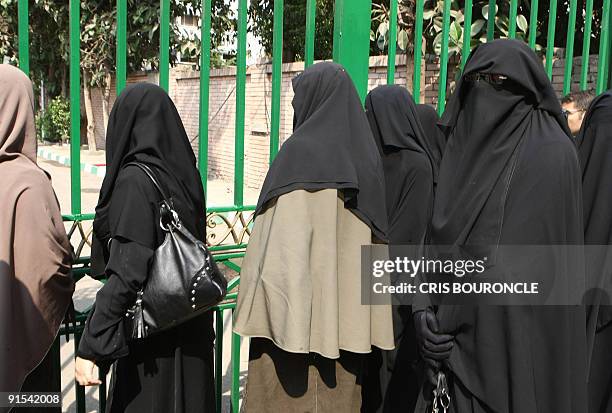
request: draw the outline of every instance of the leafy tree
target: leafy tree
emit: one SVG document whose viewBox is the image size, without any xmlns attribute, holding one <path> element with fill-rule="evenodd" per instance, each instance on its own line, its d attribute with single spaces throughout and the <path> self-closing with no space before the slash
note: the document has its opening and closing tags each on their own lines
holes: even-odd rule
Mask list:
<svg viewBox="0 0 612 413">
<path fill-rule="evenodd" d="M 283 63 L 304 60 L 306 5 L 306 0 L 285 0 L 283 18 L 284 22 L 283 39 Z M 316 17 L 314 58 L 318 60 L 331 59 L 333 50 L 333 32 L 334 0 L 316 0 Z M 274 0 L 252 0 L 249 9 L 249 15 L 252 21 L 252 32 L 261 39 L 262 46 L 268 55 L 272 55 L 273 35 L 273 20 Z"/>
<path fill-rule="evenodd" d="M 103 87 L 104 92 L 103 109 L 105 126 L 107 122 L 112 74 L 115 70 L 116 40 L 116 3 L 111 1 L 83 0 L 81 4 L 81 60 L 80 64 L 84 91 L 86 114 L 88 122 L 87 138 L 90 149 L 95 149 L 93 110 L 91 108 L 91 87 Z M 48 98 L 59 95 L 67 96 L 67 77 L 69 57 L 69 41 L 68 30 L 69 18 L 68 3 L 64 0 L 31 0 L 29 9 L 30 37 L 30 61 L 31 77 L 35 86 L 44 81 Z M 127 60 L 129 72 L 145 69 L 157 69 L 159 65 L 159 0 L 127 0 Z M 188 39 L 183 36 L 174 17 L 186 15 L 190 11 L 200 10 L 201 0 L 171 0 L 170 64 L 176 64 L 177 51 L 194 59 L 199 59 L 199 39 Z M 17 2 L 12 0 L 0 0 L 0 57 L 5 57 L 15 64 L 18 60 L 17 13 Z M 235 25 L 228 0 L 212 0 L 212 15 L 211 46 L 213 50 L 222 42 L 230 39 L 232 29 Z"/>
</svg>

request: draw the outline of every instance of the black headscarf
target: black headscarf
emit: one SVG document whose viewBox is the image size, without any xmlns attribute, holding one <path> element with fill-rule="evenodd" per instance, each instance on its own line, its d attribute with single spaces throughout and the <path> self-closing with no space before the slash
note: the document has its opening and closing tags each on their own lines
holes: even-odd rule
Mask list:
<svg viewBox="0 0 612 413">
<path fill-rule="evenodd" d="M 419 104 L 415 107 L 426 137 L 430 143 L 434 159 L 439 168 L 446 143 L 446 138 L 438 125 L 439 118 L 435 108 L 427 104 Z"/>
<path fill-rule="evenodd" d="M 384 200 L 384 180 L 382 164 L 358 95 L 349 76 L 339 64 L 324 62 L 311 66 L 293 80 L 294 97 L 292 103 L 294 110 L 294 132 L 282 146 L 267 174 L 257 203 L 256 214 L 260 213 L 268 201 L 297 189 L 314 190 L 328 188 L 341 189 L 344 195 L 345 206 L 350 209 L 369 226 L 379 239 L 386 240 L 387 222 Z"/>
<path fill-rule="evenodd" d="M 430 219 L 433 202 L 433 180 L 437 173 L 437 167 L 432 150 L 419 121 L 414 101 L 406 89 L 395 85 L 376 86 L 367 96 L 365 104 L 367 117 L 377 146 L 381 155 L 384 169 L 387 213 L 389 220 L 389 242 L 393 244 L 418 244 L 422 241 Z"/>
<path fill-rule="evenodd" d="M 92 270 L 94 274 L 103 271 L 100 247 L 106 244 L 109 237 L 121 237 L 150 247 L 155 243 L 150 239 L 143 239 L 143 234 L 133 228 L 140 227 L 133 222 L 139 218 L 137 213 L 122 217 L 114 222 L 110 222 L 109 215 L 114 204 L 129 203 L 130 194 L 122 194 L 115 196 L 114 190 L 116 182 L 127 163 L 135 161 L 145 163 L 153 168 L 185 224 L 196 237 L 201 238 L 205 225 L 205 206 L 203 189 L 194 154 L 178 113 L 172 101 L 165 91 L 156 85 L 148 83 L 140 83 L 126 87 L 116 100 L 109 118 L 106 141 L 106 156 L 107 170 L 101 189 L 94 222 L 94 244 L 92 250 Z"/>
<path fill-rule="evenodd" d="M 612 244 L 612 91 L 607 91 L 593 100 L 588 109 L 580 131 L 576 138 L 578 153 L 582 171 L 585 243 L 595 247 L 590 247 L 587 263 L 590 287 L 598 287 L 588 306 L 588 336 L 589 349 L 593 354 L 590 362 L 589 391 L 590 411 L 595 412 L 611 411 L 610 389 L 612 385 L 612 373 L 610 369 L 612 341 L 612 306 L 604 304 L 611 302 L 608 295 L 610 279 L 609 268 L 610 259 L 609 248 L 603 247 Z"/>
<path fill-rule="evenodd" d="M 496 40 L 477 47 L 473 52 L 441 121 L 449 136 L 441 166 L 432 220 L 430 244 L 481 246 L 582 244 L 582 220 L 580 174 L 576 152 L 554 91 L 538 58 L 524 43 L 512 40 Z M 455 335 L 455 343 L 446 367 L 451 371 L 456 389 L 496 412 L 534 412 L 543 410 L 568 413 L 586 410 L 586 358 L 585 313 L 582 307 L 487 306 L 443 305 L 437 311 L 441 332 Z M 585 277 L 580 274 L 559 273 L 554 283 L 570 288 Z M 471 74 L 500 74 L 509 78 L 499 87 L 482 80 L 475 81 Z M 521 280 L 528 282 L 541 281 L 543 275 L 519 263 Z M 548 271 L 558 268 L 546 254 L 539 263 Z"/>
</svg>

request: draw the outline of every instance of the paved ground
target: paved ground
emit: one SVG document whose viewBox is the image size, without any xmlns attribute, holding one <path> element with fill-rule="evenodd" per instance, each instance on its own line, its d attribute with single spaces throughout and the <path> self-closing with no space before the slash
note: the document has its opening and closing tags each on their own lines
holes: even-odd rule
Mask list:
<svg viewBox="0 0 612 413">
<path fill-rule="evenodd" d="M 62 337 L 61 342 L 61 353 L 64 412 L 76 412 L 74 378 L 74 340 L 67 342 Z M 53 185 L 60 203 L 62 213 L 66 214 L 70 213 L 71 206 L 70 199 L 70 169 L 56 162 L 45 160 L 39 160 L 40 166 L 51 174 Z M 230 312 L 226 311 L 224 317 L 224 338 L 222 371 L 223 369 L 223 412 L 229 411 L 230 363 L 230 353 L 231 333 Z M 81 194 L 82 213 L 93 212 L 96 205 L 102 178 L 83 172 L 81 176 L 82 187 Z M 77 283 L 77 287 L 74 298 L 76 308 L 81 310 L 91 307 L 100 283 L 86 276 Z M 209 182 L 208 200 L 211 205 L 228 205 L 232 203 L 231 182 L 215 180 Z M 98 402 L 98 389 L 93 387 L 86 390 L 87 412 L 97 412 Z M 104 152 L 90 153 L 84 151 L 81 156 L 81 161 L 92 164 L 104 164 Z M 248 348 L 248 341 L 244 339 L 241 348 L 241 389 L 246 375 Z M 257 191 L 249 190 L 245 192 L 245 201 L 252 204 L 257 201 Z M 68 147 L 56 147 L 48 148 L 57 153 L 64 155 L 68 154 Z M 89 252 L 85 249 L 83 254 L 88 256 Z"/>
</svg>

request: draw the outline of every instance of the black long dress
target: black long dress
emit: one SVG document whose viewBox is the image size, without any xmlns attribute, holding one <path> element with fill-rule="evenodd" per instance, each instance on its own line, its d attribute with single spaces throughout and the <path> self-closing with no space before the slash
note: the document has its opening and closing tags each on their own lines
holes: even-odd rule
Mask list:
<svg viewBox="0 0 612 413">
<path fill-rule="evenodd" d="M 165 332 L 138 341 L 130 341 L 124 323 L 125 312 L 134 303 L 137 292 L 145 282 L 155 249 L 163 242 L 164 234 L 159 224 L 159 204 L 161 197 L 147 176 L 137 167 L 124 165 L 132 161 L 144 162 L 153 168 L 161 184 L 170 195 L 183 224 L 200 240 L 205 240 L 203 192 L 193 155 L 177 112 L 167 94 L 154 85 L 140 84 L 128 88 L 120 95 L 111 114 L 107 139 L 107 164 L 109 168 L 102 187 L 94 224 L 94 243 L 92 247 L 92 275 L 105 274 L 108 279 L 97 295 L 95 305 L 87 321 L 77 355 L 94 361 L 103 369 L 113 364 L 111 388 L 107 406 L 107 412 L 213 412 L 215 407 L 213 371 L 213 354 L 214 334 L 210 312 Z"/>
<path fill-rule="evenodd" d="M 578 152 L 582 170 L 585 242 L 592 250 L 587 263 L 590 268 L 589 274 L 593 274 L 589 287 L 598 289 L 604 296 L 595 296 L 588 309 L 589 343 L 591 354 L 589 377 L 589 412 L 594 413 L 612 412 L 612 307 L 609 300 L 610 273 L 602 270 L 610 261 L 609 246 L 612 241 L 612 92 L 608 91 L 597 97 L 589 107 L 580 132 L 577 137 Z M 604 280 L 600 279 L 603 274 Z"/>
<path fill-rule="evenodd" d="M 391 256 L 395 254 L 396 248 L 401 245 L 418 245 L 423 242 L 430 219 L 433 206 L 433 182 L 438 170 L 432 143 L 426 136 L 419 120 L 415 103 L 407 90 L 399 86 L 378 86 L 367 95 L 365 107 L 371 129 L 382 159 L 385 178 L 385 194 L 389 224 L 388 236 Z M 393 308 L 394 337 L 396 349 L 387 351 L 374 348 L 369 358 L 369 366 L 366 383 L 363 387 L 363 399 L 362 412 L 400 412 L 411 411 L 415 405 L 419 389 L 417 368 L 418 354 L 410 306 L 397 303 Z"/>
<path fill-rule="evenodd" d="M 450 133 L 440 171 L 431 228 L 431 245 L 486 246 L 497 252 L 497 245 L 526 245 L 581 244 L 583 239 L 580 176 L 577 156 L 554 91 L 536 55 L 523 43 L 512 40 L 497 40 L 477 47 L 468 61 L 464 73 L 442 119 Z M 532 413 L 539 412 L 572 413 L 586 411 L 586 332 L 584 306 L 502 306 L 449 304 L 437 309 L 441 332 L 454 335 L 454 346 L 445 368 L 450 377 L 452 411 L 458 413 L 471 412 Z M 585 275 L 578 273 L 557 278 L 555 282 L 570 287 Z M 520 274 L 522 279 L 537 281 L 542 274 L 529 269 Z M 487 74 L 503 75 L 509 79 L 487 81 Z M 544 256 L 545 265 L 555 265 Z"/>
</svg>

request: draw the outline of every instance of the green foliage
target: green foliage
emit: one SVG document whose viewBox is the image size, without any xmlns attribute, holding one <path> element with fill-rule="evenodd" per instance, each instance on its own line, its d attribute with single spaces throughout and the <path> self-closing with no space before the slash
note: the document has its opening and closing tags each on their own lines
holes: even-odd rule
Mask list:
<svg viewBox="0 0 612 413">
<path fill-rule="evenodd" d="M 284 6 L 283 63 L 304 60 L 306 5 L 306 0 L 285 0 Z M 314 60 L 331 59 L 333 50 L 333 32 L 334 0 L 316 0 L 316 19 Z M 252 33 L 260 38 L 265 51 L 268 55 L 272 55 L 273 35 L 273 20 L 274 0 L 252 0 L 249 9 L 249 15 L 252 21 Z"/>
<path fill-rule="evenodd" d="M 390 17 L 389 0 L 374 0 L 372 6 L 372 27 L 370 33 L 370 38 L 371 42 L 375 42 L 376 45 L 371 47 L 371 54 L 382 54 L 386 52 L 389 42 L 389 23 Z M 397 15 L 398 21 L 396 41 L 398 52 L 411 52 L 413 48 L 413 44 L 411 40 L 414 36 L 414 24 L 415 18 L 414 14 L 415 4 L 415 0 L 398 0 L 398 11 Z"/>
<path fill-rule="evenodd" d="M 426 42 L 427 52 L 439 54 L 441 50 L 443 11 L 444 0 L 425 0 L 423 17 L 424 27 L 423 36 Z M 370 36 L 372 43 L 371 52 L 384 54 L 388 46 L 389 0 L 374 0 L 372 12 L 372 28 Z M 415 0 L 398 0 L 398 28 L 397 43 L 399 51 L 405 50 L 412 51 L 414 36 L 413 32 L 414 20 Z M 459 53 L 462 48 L 465 28 L 463 11 L 465 7 L 465 0 L 452 0 L 449 39 L 449 53 Z M 472 24 L 469 29 L 472 47 L 486 40 L 486 35 L 488 16 L 488 0 L 473 0 Z M 558 3 L 554 47 L 565 47 L 567 35 L 569 0 L 562 0 Z M 528 41 L 529 25 L 529 17 L 531 10 L 531 0 L 519 0 L 516 24 L 516 38 Z M 538 6 L 538 18 L 536 30 L 536 50 L 541 50 L 547 39 L 549 1 L 539 1 Z M 509 21 L 508 21 L 510 1 L 497 2 L 497 11 L 495 15 L 495 38 L 508 38 Z M 591 53 L 597 53 L 601 23 L 602 0 L 594 0 L 594 12 L 591 19 L 592 23 Z M 574 49 L 575 55 L 581 55 L 584 23 L 584 10 L 579 8 L 577 15 Z M 585 7 L 580 2 L 578 7 Z"/>
<path fill-rule="evenodd" d="M 52 100 L 44 111 L 39 111 L 36 116 L 36 126 L 38 139 L 50 142 L 61 142 L 67 140 L 70 135 L 70 118 L 69 101 L 61 97 L 57 97 Z"/>
<path fill-rule="evenodd" d="M 31 77 L 35 85 L 44 80 L 48 96 L 67 95 L 69 52 L 69 13 L 67 0 L 31 0 L 29 7 L 30 37 L 30 59 Z M 81 5 L 81 70 L 86 71 L 92 85 L 103 86 L 106 72 L 114 72 L 116 51 L 116 1 L 82 0 Z M 127 57 L 129 72 L 157 68 L 159 64 L 159 0 L 127 0 Z M 186 15 L 189 10 L 200 10 L 202 0 L 170 0 L 171 27 L 170 34 L 171 64 L 176 63 L 176 50 L 195 60 L 199 61 L 200 38 L 187 38 L 180 30 L 174 17 Z M 0 0 L 0 59 L 5 56 L 12 62 L 18 62 L 17 9 L 17 0 Z M 230 40 L 236 24 L 228 0 L 212 0 L 211 37 L 211 48 L 213 52 L 224 41 Z"/>
</svg>

